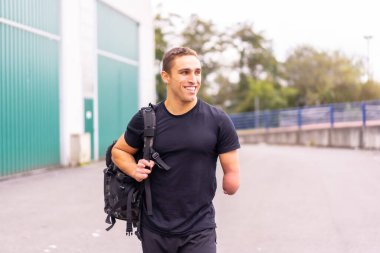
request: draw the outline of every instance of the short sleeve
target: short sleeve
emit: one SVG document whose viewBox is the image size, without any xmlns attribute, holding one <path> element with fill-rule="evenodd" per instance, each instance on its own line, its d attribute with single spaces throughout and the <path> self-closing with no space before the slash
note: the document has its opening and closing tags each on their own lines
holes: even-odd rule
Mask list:
<svg viewBox="0 0 380 253">
<path fill-rule="evenodd" d="M 221 111 L 220 114 L 218 126 L 218 134 L 217 149 L 217 153 L 220 154 L 235 150 L 240 148 L 240 145 L 238 137 L 234 126 L 232 121 L 228 115 L 225 112 Z"/>
<path fill-rule="evenodd" d="M 134 148 L 138 149 L 142 149 L 143 147 L 143 138 L 144 126 L 143 117 L 141 113 L 141 111 L 138 111 L 132 118 L 130 121 L 124 134 L 124 138 L 128 145 Z"/>
</svg>

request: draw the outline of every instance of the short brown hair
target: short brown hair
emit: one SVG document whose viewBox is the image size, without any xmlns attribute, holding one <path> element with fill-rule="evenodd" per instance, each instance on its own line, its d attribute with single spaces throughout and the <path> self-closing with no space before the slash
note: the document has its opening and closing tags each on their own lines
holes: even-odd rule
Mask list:
<svg viewBox="0 0 380 253">
<path fill-rule="evenodd" d="M 173 65 L 173 62 L 176 57 L 178 57 L 188 55 L 192 55 L 198 58 L 197 52 L 187 47 L 175 47 L 166 52 L 163 58 L 162 65 L 162 70 L 170 74 L 170 71 Z"/>
</svg>

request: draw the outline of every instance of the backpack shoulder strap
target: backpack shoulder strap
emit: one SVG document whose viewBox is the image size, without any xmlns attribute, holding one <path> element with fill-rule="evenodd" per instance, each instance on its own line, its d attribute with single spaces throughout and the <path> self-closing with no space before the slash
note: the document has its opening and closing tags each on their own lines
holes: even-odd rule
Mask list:
<svg viewBox="0 0 380 253">
<path fill-rule="evenodd" d="M 166 170 L 169 170 L 170 168 L 160 157 L 159 153 L 154 150 L 153 147 L 154 138 L 156 126 L 156 116 L 155 112 L 157 105 L 153 105 L 150 102 L 149 107 L 145 107 L 141 108 L 142 113 L 144 121 L 144 146 L 143 155 L 144 159 L 148 160 L 153 159 L 159 168 Z"/>
<path fill-rule="evenodd" d="M 169 171 L 170 168 L 160 157 L 158 153 L 153 150 L 153 144 L 156 126 L 156 116 L 155 112 L 156 106 L 149 103 L 149 107 L 145 107 L 141 108 L 141 112 L 143 116 L 144 126 L 144 130 L 143 134 L 144 138 L 143 157 L 144 159 L 149 161 L 152 158 L 159 167 Z M 149 177 L 144 180 L 144 188 L 146 200 L 147 212 L 148 215 L 152 215 L 152 207 L 151 192 L 150 181 Z"/>
<path fill-rule="evenodd" d="M 143 114 L 144 126 L 144 132 L 143 134 L 144 138 L 143 157 L 144 159 L 149 161 L 151 158 L 151 149 L 153 146 L 153 142 L 156 124 L 156 119 L 155 112 L 153 108 L 154 107 L 148 106 L 150 107 L 145 107 L 141 108 L 142 116 Z"/>
<path fill-rule="evenodd" d="M 153 145 L 156 126 L 156 116 L 155 112 L 157 105 L 152 105 L 150 102 L 149 107 L 145 107 L 141 108 L 144 120 L 144 151 L 143 149 L 144 155 L 144 159 L 148 160 L 153 159 L 158 167 L 165 170 L 170 170 L 170 166 L 167 165 L 161 158 L 158 152 L 157 152 L 153 149 Z"/>
<path fill-rule="evenodd" d="M 144 138 L 143 157 L 145 160 L 149 161 L 151 158 L 151 151 L 153 144 L 154 135 L 156 119 L 155 117 L 155 113 L 152 107 L 144 107 L 140 109 L 143 116 L 144 126 L 144 130 L 143 134 Z M 147 209 L 147 213 L 148 215 L 152 215 L 152 200 L 150 182 L 149 176 L 148 178 L 144 180 L 145 201 Z"/>
</svg>

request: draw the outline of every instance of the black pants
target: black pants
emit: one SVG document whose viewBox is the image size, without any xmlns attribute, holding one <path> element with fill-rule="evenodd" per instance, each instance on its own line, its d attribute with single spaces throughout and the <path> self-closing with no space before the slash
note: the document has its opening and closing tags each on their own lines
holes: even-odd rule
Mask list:
<svg viewBox="0 0 380 253">
<path fill-rule="evenodd" d="M 216 233 L 215 229 L 209 229 L 198 232 L 187 236 L 179 237 L 169 237 L 160 235 L 152 232 L 146 229 L 142 228 L 142 247 L 144 253 L 216 253 Z"/>
</svg>

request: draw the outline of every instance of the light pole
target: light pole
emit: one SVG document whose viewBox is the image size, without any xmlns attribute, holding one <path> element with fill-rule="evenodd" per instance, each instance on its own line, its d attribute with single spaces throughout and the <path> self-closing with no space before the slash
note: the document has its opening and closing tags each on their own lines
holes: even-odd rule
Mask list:
<svg viewBox="0 0 380 253">
<path fill-rule="evenodd" d="M 370 66 L 370 40 L 374 37 L 371 35 L 366 35 L 365 34 L 364 39 L 366 39 L 367 43 L 367 65 L 366 63 L 367 71 L 367 81 L 371 80 L 372 78 L 371 79 Z"/>
</svg>

